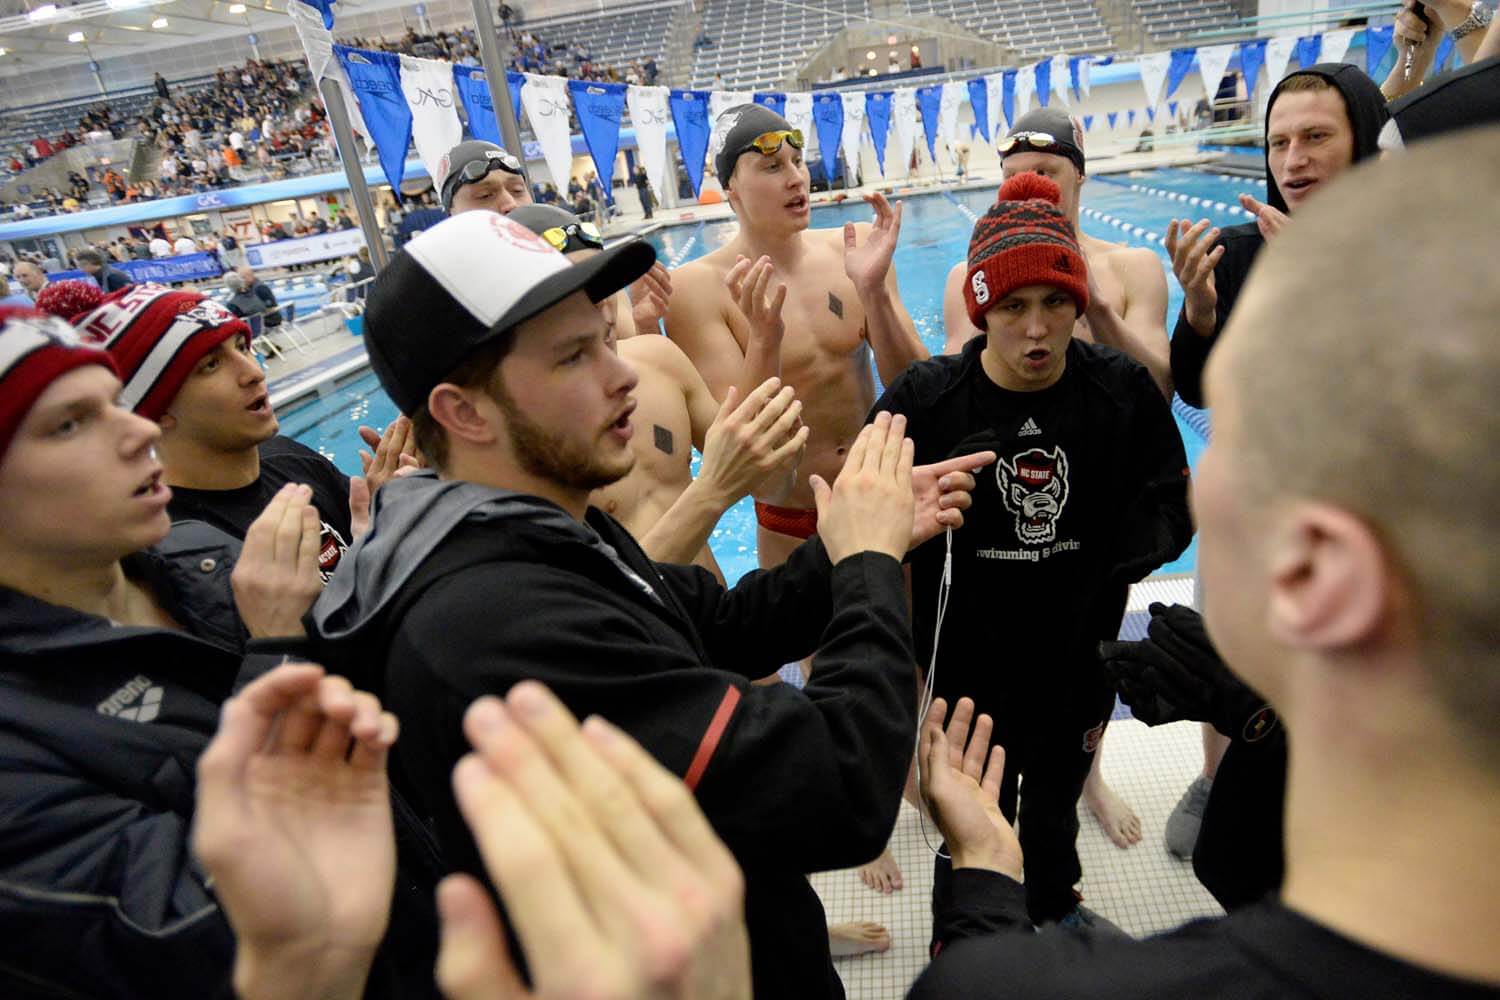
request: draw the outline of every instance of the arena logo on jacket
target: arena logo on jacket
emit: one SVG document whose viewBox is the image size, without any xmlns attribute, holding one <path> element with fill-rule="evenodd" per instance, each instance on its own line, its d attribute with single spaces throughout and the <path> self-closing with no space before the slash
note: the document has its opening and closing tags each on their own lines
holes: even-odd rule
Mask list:
<svg viewBox="0 0 1500 1000">
<path fill-rule="evenodd" d="M 153 721 L 159 713 L 164 691 L 161 686 L 154 685 L 152 681 L 143 675 L 137 675 L 96 707 L 99 714 L 142 723 Z"/>
</svg>

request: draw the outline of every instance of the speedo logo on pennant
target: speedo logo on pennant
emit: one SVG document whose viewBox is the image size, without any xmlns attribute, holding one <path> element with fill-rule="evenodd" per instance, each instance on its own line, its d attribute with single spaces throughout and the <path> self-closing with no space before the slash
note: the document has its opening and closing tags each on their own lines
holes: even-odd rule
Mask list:
<svg viewBox="0 0 1500 1000">
<path fill-rule="evenodd" d="M 152 681 L 143 675 L 138 675 L 97 706 L 98 714 L 144 723 L 154 720 L 159 713 L 164 691 L 162 687 L 154 685 Z"/>
</svg>

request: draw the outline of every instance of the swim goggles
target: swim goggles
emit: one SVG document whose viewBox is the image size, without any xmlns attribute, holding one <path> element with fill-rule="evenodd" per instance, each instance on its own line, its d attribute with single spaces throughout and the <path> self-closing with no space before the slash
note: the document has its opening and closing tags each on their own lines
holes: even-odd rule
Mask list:
<svg viewBox="0 0 1500 1000">
<path fill-rule="evenodd" d="M 784 143 L 789 143 L 794 148 L 800 150 L 804 148 L 804 137 L 801 129 L 790 129 L 765 132 L 757 136 L 741 148 L 739 154 L 753 149 L 765 156 L 775 155 Z"/>
<path fill-rule="evenodd" d="M 565 253 L 569 248 L 570 239 L 575 238 L 584 248 L 603 249 L 604 245 L 602 237 L 596 225 L 591 222 L 579 222 L 544 230 L 540 234 L 554 249 Z"/>
<path fill-rule="evenodd" d="M 522 173 L 521 165 L 519 159 L 508 152 L 487 149 L 483 158 L 476 158 L 469 161 L 460 169 L 456 186 L 476 182 L 497 169 L 518 175 Z"/>
<path fill-rule="evenodd" d="M 1049 147 L 1057 147 L 1059 143 L 1056 137 L 1050 133 L 1042 132 L 1024 131 L 1011 134 L 1001 139 L 997 145 L 998 150 L 1002 155 L 1010 153 L 1023 142 L 1036 149 L 1045 149 Z"/>
</svg>

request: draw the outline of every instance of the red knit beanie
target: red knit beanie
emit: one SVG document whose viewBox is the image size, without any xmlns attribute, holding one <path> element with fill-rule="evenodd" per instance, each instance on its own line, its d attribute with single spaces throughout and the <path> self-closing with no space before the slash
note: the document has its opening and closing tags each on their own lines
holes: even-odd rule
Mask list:
<svg viewBox="0 0 1500 1000">
<path fill-rule="evenodd" d="M 67 279 L 46 284 L 35 297 L 36 309 L 70 322 L 75 318 L 98 306 L 104 297 L 104 292 L 96 282 L 83 279 Z"/>
<path fill-rule="evenodd" d="M 1038 285 L 1055 286 L 1073 298 L 1080 316 L 1089 303 L 1086 263 L 1071 223 L 1058 206 L 1062 195 L 1056 182 L 1029 171 L 1009 178 L 1000 189 L 997 201 L 976 224 L 970 241 L 964 295 L 970 321 L 981 330 L 985 328 L 984 315 L 1015 289 Z"/>
<path fill-rule="evenodd" d="M 120 400 L 148 420 L 159 420 L 199 361 L 222 342 L 237 335 L 251 340 L 249 325 L 221 305 L 196 292 L 147 284 L 127 287 L 106 297 L 98 307 L 74 322 L 86 341 L 101 345 L 115 359 L 125 384 Z"/>
<path fill-rule="evenodd" d="M 116 373 L 114 360 L 104 351 L 84 345 L 74 329 L 58 318 L 25 307 L 0 307 L 0 457 L 6 451 L 20 425 L 36 400 L 54 380 L 72 369 L 96 363 Z"/>
</svg>

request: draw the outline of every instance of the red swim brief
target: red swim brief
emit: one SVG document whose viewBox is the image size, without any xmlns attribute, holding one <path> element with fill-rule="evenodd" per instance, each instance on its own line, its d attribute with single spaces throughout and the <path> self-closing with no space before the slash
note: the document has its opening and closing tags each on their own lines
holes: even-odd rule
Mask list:
<svg viewBox="0 0 1500 1000">
<path fill-rule="evenodd" d="M 754 506 L 758 523 L 769 531 L 805 540 L 817 532 L 817 509 L 784 508 L 755 501 Z"/>
</svg>

